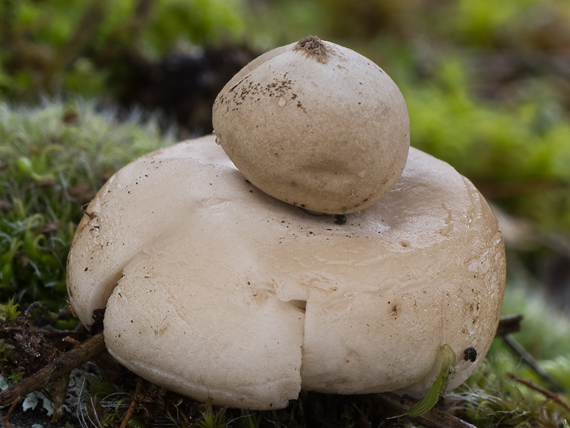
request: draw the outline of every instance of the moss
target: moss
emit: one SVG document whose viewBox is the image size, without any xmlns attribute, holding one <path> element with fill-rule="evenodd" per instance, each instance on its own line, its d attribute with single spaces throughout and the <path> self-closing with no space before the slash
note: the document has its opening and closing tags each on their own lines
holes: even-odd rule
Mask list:
<svg viewBox="0 0 570 428">
<path fill-rule="evenodd" d="M 91 199 L 105 181 L 118 169 L 136 157 L 172 142 L 171 136 L 162 136 L 157 119 L 144 122 L 135 114 L 120 124 L 114 112 L 101 110 L 94 102 L 72 101 L 48 103 L 36 108 L 14 107 L 0 101 L 0 235 L 0 302 L 7 302 L 13 295 L 18 303 L 29 303 L 39 300 L 55 312 L 66 303 L 65 263 L 75 228 L 82 216 L 81 206 Z"/>
</svg>

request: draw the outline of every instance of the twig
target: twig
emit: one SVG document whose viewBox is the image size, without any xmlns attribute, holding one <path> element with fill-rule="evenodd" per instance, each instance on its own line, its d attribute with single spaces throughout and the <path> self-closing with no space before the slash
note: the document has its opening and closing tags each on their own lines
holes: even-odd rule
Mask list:
<svg viewBox="0 0 570 428">
<path fill-rule="evenodd" d="M 76 346 L 80 344 L 81 342 L 77 340 L 76 339 L 69 336 L 65 336 L 62 340 L 63 341 L 71 344 Z"/>
<path fill-rule="evenodd" d="M 503 337 L 509 334 L 515 333 L 521 331 L 521 322 L 523 318 L 523 315 L 518 314 L 514 315 L 505 316 L 500 318 L 499 323 L 495 337 Z"/>
<path fill-rule="evenodd" d="M 538 385 L 533 382 L 520 377 L 518 375 L 511 373 L 507 373 L 507 376 L 512 379 L 538 392 L 550 399 L 554 401 L 560 405 L 570 413 L 570 405 L 558 394 L 552 392 Z"/>
<path fill-rule="evenodd" d="M 27 309 L 23 312 L 26 317 L 29 317 L 32 311 L 36 310 L 40 311 L 42 315 L 47 321 L 51 322 L 55 322 L 58 318 L 58 314 L 52 313 L 50 312 L 48 308 L 41 303 L 37 301 L 29 305 Z"/>
<path fill-rule="evenodd" d="M 563 388 L 553 379 L 540 367 L 532 356 L 517 342 L 511 337 L 511 336 L 507 335 L 502 338 L 506 345 L 526 363 L 548 386 L 551 390 L 557 393 L 563 391 Z"/>
<path fill-rule="evenodd" d="M 21 398 L 19 395 L 16 400 L 13 402 L 5 416 L 3 417 L 3 421 L 6 428 L 11 428 L 11 425 L 9 421 L 11 414 L 20 400 Z"/>
<path fill-rule="evenodd" d="M 428 412 L 421 416 L 409 418 L 422 425 L 428 428 L 476 428 L 475 426 L 435 407 Z M 401 397 L 392 393 L 375 394 L 374 396 L 379 402 L 381 406 L 388 409 L 396 414 L 403 415 L 415 404 L 415 402 L 405 397 Z"/>
<path fill-rule="evenodd" d="M 99 333 L 59 357 L 33 375 L 14 385 L 0 393 L 0 406 L 4 406 L 9 404 L 20 397 L 24 396 L 40 388 L 68 373 L 75 368 L 88 361 L 105 351 L 105 345 L 103 337 L 103 333 Z"/>
<path fill-rule="evenodd" d="M 120 426 L 120 428 L 126 428 L 129 421 L 133 414 L 138 400 L 137 399 L 139 394 L 140 394 L 142 386 L 142 378 L 138 377 L 134 395 L 130 405 Z"/>
</svg>

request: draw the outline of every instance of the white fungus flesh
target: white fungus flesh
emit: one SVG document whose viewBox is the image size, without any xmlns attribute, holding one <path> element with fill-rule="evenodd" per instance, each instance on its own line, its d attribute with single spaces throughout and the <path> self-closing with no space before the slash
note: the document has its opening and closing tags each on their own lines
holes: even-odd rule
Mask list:
<svg viewBox="0 0 570 428">
<path fill-rule="evenodd" d="M 403 171 L 409 147 L 409 120 L 405 101 L 397 86 L 381 68 L 365 57 L 347 48 L 311 36 L 299 42 L 272 50 L 256 59 L 242 70 L 222 89 L 213 106 L 213 123 L 217 141 L 246 178 L 261 190 L 281 200 L 313 211 L 334 214 L 344 214 L 361 210 L 376 203 L 393 187 Z"/>
<path fill-rule="evenodd" d="M 92 311 L 106 307 L 104 326 L 105 341 L 110 353 L 128 368 L 152 382 L 202 401 L 211 396 L 214 404 L 251 409 L 282 409 L 302 388 L 331 393 L 353 394 L 400 390 L 421 393 L 428 390 L 440 369 L 438 347 L 447 343 L 457 355 L 456 373 L 449 388 L 460 385 L 483 359 L 493 339 L 499 318 L 505 277 L 504 247 L 495 217 L 478 191 L 449 165 L 415 149 L 410 149 L 407 165 L 398 183 L 380 202 L 349 217 L 345 225 L 335 224 L 332 216 L 315 216 L 257 190 L 234 168 L 211 136 L 182 143 L 135 160 L 113 176 L 89 205 L 76 233 L 68 262 L 68 284 L 71 303 L 84 325 L 93 324 Z M 464 356 L 469 347 L 477 352 L 474 362 Z"/>
</svg>

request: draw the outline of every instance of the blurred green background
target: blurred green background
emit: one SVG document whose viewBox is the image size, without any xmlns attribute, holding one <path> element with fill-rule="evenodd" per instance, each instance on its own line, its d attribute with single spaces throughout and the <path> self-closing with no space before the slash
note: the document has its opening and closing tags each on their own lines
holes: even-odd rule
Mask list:
<svg viewBox="0 0 570 428">
<path fill-rule="evenodd" d="M 570 0 L 129 0 L 0 0 L 0 304 L 13 298 L 24 306 L 38 299 L 55 312 L 66 305 L 65 261 L 82 208 L 117 169 L 136 157 L 175 141 L 211 132 L 211 106 L 220 88 L 244 65 L 263 51 L 313 35 L 352 48 L 379 64 L 401 88 L 409 108 L 412 145 L 445 160 L 477 185 L 499 216 L 508 251 L 508 280 L 504 314 L 521 312 L 527 317 L 519 340 L 569 392 L 570 360 L 570 23 Z M 496 340 L 488 364 L 473 376 L 464 394 L 476 394 L 469 418 L 480 426 L 516 426 L 531 417 L 539 426 L 560 426 L 559 409 L 545 408 L 539 394 L 527 390 L 520 396 L 504 386 L 505 371 L 513 371 L 540 381 Z M 507 424 L 501 412 L 508 407 L 513 416 Z"/>
</svg>

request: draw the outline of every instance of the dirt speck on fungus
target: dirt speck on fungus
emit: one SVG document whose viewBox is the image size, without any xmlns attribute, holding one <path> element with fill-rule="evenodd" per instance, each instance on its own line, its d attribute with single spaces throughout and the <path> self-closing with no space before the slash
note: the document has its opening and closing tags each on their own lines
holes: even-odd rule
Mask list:
<svg viewBox="0 0 570 428">
<path fill-rule="evenodd" d="M 293 49 L 295 51 L 300 51 L 306 55 L 307 57 L 315 60 L 321 63 L 327 63 L 330 55 L 330 50 L 318 37 L 314 36 L 308 36 L 297 43 Z"/>
<path fill-rule="evenodd" d="M 475 362 L 475 361 L 477 357 L 477 351 L 472 347 L 468 347 L 464 352 L 464 360 L 467 361 Z"/>
</svg>

